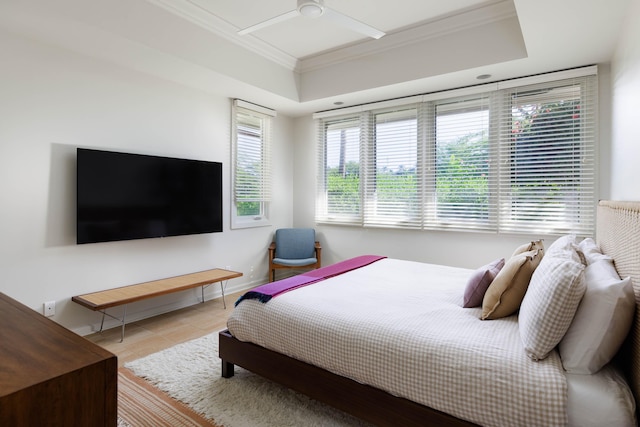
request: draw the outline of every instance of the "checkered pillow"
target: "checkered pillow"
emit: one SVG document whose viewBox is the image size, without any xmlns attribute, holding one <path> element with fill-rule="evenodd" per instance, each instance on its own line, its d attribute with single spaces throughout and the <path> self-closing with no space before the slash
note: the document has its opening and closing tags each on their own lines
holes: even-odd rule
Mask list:
<svg viewBox="0 0 640 427">
<path fill-rule="evenodd" d="M 543 360 L 552 351 L 561 340 L 570 326 L 579 304 L 586 290 L 583 274 L 585 266 L 574 259 L 563 257 L 554 257 L 547 254 L 533 273 L 529 287 L 520 307 L 519 322 L 520 335 L 527 355 L 534 360 Z"/>
</svg>

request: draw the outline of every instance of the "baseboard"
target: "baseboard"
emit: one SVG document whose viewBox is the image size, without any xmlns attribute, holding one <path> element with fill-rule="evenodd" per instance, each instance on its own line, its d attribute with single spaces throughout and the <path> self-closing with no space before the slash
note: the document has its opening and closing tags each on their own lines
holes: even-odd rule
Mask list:
<svg viewBox="0 0 640 427">
<path fill-rule="evenodd" d="M 125 325 L 131 323 L 194 305 L 203 302 L 201 288 L 196 288 L 168 296 L 150 299 L 127 306 L 126 318 Z M 230 283 L 225 288 L 225 295 L 227 295 L 251 289 L 263 283 L 254 281 L 253 282 L 238 284 L 235 285 Z M 207 286 L 204 290 L 204 300 L 207 301 L 223 297 L 219 283 L 215 283 Z M 81 327 L 72 329 L 72 331 L 81 336 L 89 335 L 100 330 L 100 321 Z M 122 326 L 119 321 L 106 315 L 104 323 L 103 330 Z M 115 307 L 106 311 L 116 317 L 121 317 L 123 311 L 123 307 Z M 233 309 L 235 301 L 225 298 L 227 309 Z M 154 305 L 155 300 L 159 301 L 163 298 L 164 303 Z M 97 312 L 97 318 L 101 319 L 102 315 Z M 172 300 L 167 302 L 167 298 Z"/>
</svg>

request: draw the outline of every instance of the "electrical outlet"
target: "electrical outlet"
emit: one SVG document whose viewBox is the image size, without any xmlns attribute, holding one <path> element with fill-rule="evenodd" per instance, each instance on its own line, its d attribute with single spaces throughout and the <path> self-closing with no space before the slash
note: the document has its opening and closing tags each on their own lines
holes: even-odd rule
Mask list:
<svg viewBox="0 0 640 427">
<path fill-rule="evenodd" d="M 230 265 L 226 265 L 228 266 L 225 266 L 226 271 L 227 270 L 231 270 L 231 266 Z"/>
<path fill-rule="evenodd" d="M 49 317 L 54 316 L 55 314 L 55 301 L 49 301 L 43 303 L 43 312 L 44 316 Z"/>
<path fill-rule="evenodd" d="M 251 266 L 250 269 L 250 278 L 252 279 L 254 276 L 254 266 Z"/>
</svg>

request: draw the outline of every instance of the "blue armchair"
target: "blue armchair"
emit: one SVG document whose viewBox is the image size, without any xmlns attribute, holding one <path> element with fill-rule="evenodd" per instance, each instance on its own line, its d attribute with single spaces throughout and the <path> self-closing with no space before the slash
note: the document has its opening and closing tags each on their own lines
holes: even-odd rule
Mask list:
<svg viewBox="0 0 640 427">
<path fill-rule="evenodd" d="M 315 269 L 321 267 L 321 247 L 318 241 L 315 240 L 315 230 L 310 228 L 285 228 L 276 230 L 274 240 L 269 247 L 269 282 L 275 281 L 275 273 L 276 269 Z"/>
</svg>

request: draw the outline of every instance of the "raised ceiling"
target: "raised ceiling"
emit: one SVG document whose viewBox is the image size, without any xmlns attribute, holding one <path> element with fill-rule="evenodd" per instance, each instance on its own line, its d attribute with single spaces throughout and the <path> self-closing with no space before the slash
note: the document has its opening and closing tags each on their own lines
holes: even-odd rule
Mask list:
<svg viewBox="0 0 640 427">
<path fill-rule="evenodd" d="M 376 40 L 336 25 L 328 19 L 298 16 L 242 36 L 237 31 L 295 9 L 296 0 L 0 0 L 0 27 L 147 73 L 225 96 L 243 98 L 295 116 L 334 107 L 335 101 L 349 105 L 475 84 L 479 74 L 491 74 L 490 81 L 610 61 L 629 0 L 447 0 L 325 0 L 326 6 L 385 32 L 385 36 Z"/>
<path fill-rule="evenodd" d="M 419 26 L 427 21 L 457 13 L 463 10 L 493 3 L 486 0 L 399 0 L 382 2 L 366 0 L 326 0 L 324 5 L 389 34 L 404 28 Z M 346 45 L 367 40 L 362 35 L 338 25 L 322 16 L 315 18 L 299 16 L 254 32 L 251 36 L 296 59 L 308 57 Z M 158 4 L 178 8 L 191 4 L 200 8 L 203 12 L 231 25 L 231 30 L 242 29 L 296 9 L 297 0 L 271 0 L 267 1 L 245 0 L 188 0 L 184 3 L 174 0 L 154 0 Z"/>
</svg>

